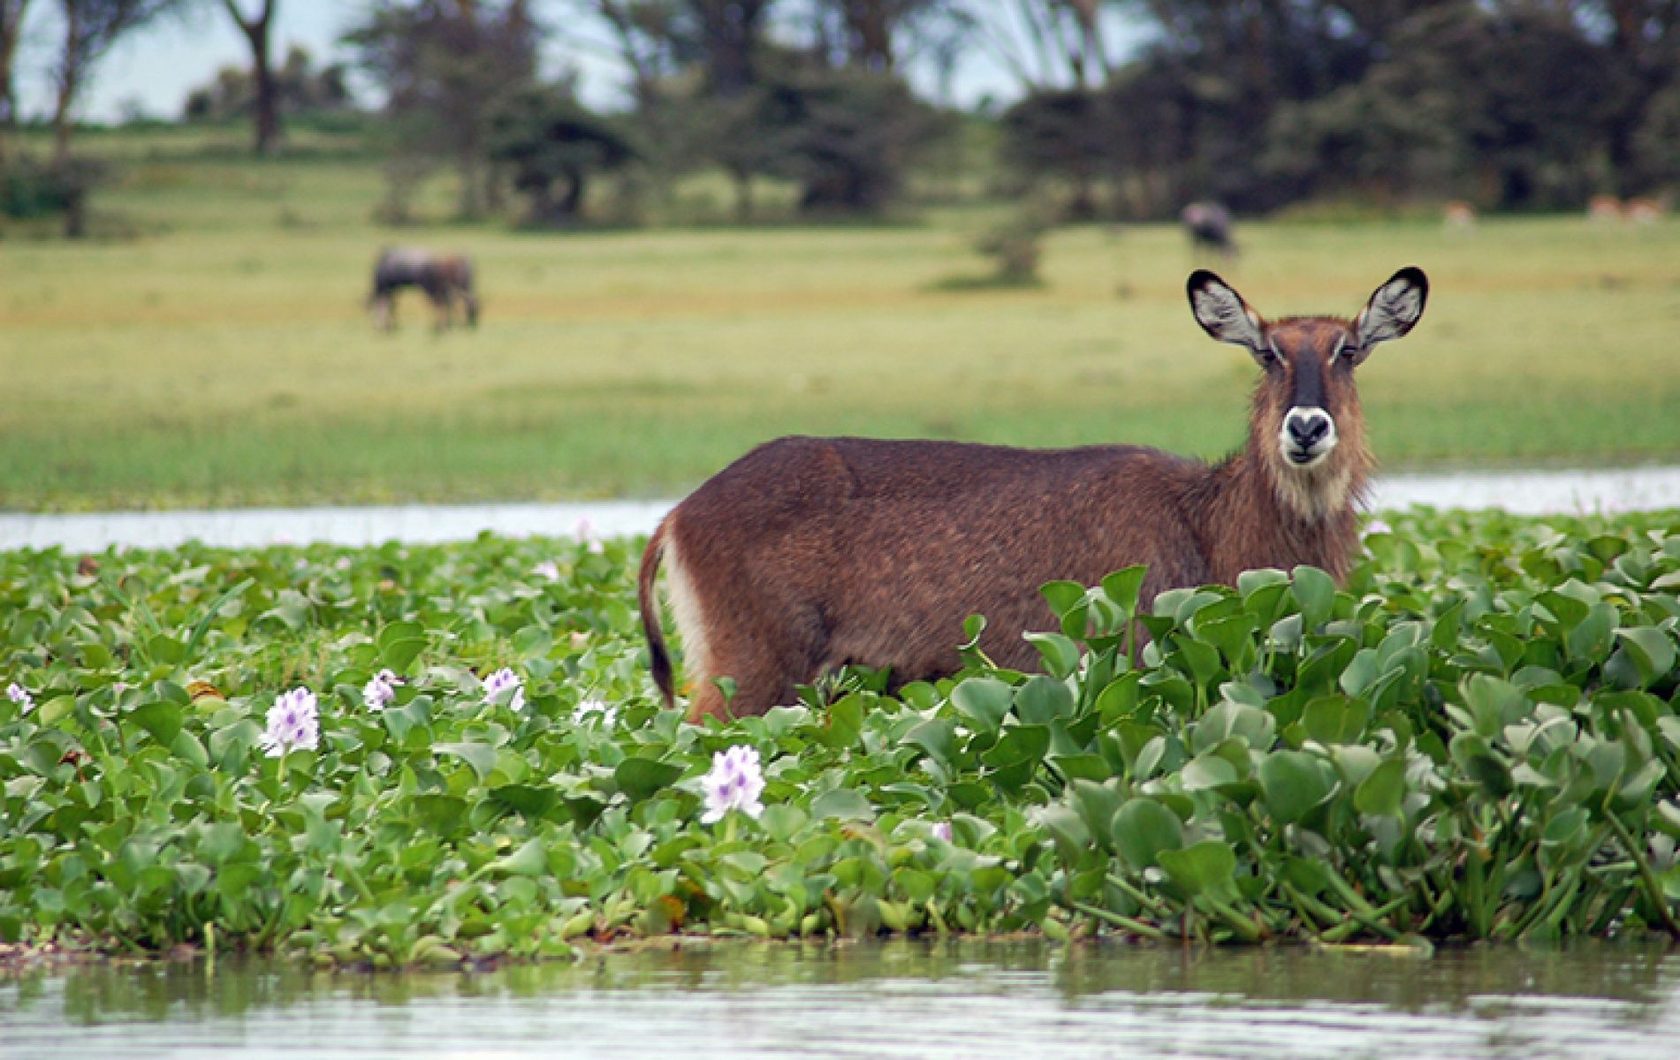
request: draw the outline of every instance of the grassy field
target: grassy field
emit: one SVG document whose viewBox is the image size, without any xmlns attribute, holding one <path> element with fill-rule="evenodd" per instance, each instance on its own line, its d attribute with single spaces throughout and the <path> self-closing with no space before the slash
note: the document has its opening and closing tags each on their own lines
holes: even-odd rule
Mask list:
<svg viewBox="0 0 1680 1060">
<path fill-rule="evenodd" d="M 392 230 L 369 221 L 382 190 L 376 164 L 331 154 L 260 164 L 159 139 L 144 150 L 127 141 L 124 183 L 99 201 L 133 237 L 77 244 L 10 236 L 0 241 L 0 508 L 42 509 L 678 494 L 762 439 L 791 432 L 947 437 L 1049 446 L 1126 439 L 1214 457 L 1239 442 L 1253 366 L 1238 350 L 1210 343 L 1192 323 L 1181 288 L 1192 261 L 1178 231 L 1165 227 L 1071 228 L 1048 240 L 1042 289 L 950 291 L 940 282 L 987 271 L 971 244 L 997 210 L 929 210 L 917 224 L 888 227 L 637 230 L 550 235 L 451 225 Z M 1552 218 L 1486 221 L 1472 232 L 1447 232 L 1434 223 L 1245 224 L 1241 261 L 1221 271 L 1263 312 L 1351 312 L 1400 264 L 1422 265 L 1434 282 L 1430 309 L 1414 336 L 1380 351 L 1361 373 L 1375 450 L 1386 468 L 1636 462 L 1680 457 L 1680 364 L 1673 338 L 1680 315 L 1680 222 L 1636 229 Z M 433 335 L 418 301 L 404 301 L 397 334 L 376 334 L 361 306 L 376 249 L 397 242 L 463 248 L 478 259 L 486 316 L 479 331 Z M 448 193 L 432 188 L 423 203 L 439 217 Z"/>
</svg>

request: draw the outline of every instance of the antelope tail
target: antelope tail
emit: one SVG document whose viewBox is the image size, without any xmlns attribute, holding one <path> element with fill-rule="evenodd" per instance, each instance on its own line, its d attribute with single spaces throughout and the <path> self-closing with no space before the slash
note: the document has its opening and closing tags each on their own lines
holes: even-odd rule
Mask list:
<svg viewBox="0 0 1680 1060">
<path fill-rule="evenodd" d="M 661 627 L 659 606 L 655 584 L 664 547 L 665 524 L 661 523 L 650 539 L 643 556 L 638 579 L 638 599 L 643 629 L 648 645 L 652 675 L 667 708 L 674 707 L 674 689 L 671 662 Z"/>
</svg>

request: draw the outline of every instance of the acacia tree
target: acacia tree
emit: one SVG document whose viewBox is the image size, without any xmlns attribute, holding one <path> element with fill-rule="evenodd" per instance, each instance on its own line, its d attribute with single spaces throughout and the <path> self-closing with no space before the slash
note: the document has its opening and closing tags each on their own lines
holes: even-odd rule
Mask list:
<svg viewBox="0 0 1680 1060">
<path fill-rule="evenodd" d="M 549 88 L 534 88 L 514 95 L 492 119 L 491 157 L 509 167 L 515 189 L 528 197 L 527 223 L 551 226 L 571 224 L 581 220 L 584 201 L 590 179 L 596 174 L 621 169 L 640 157 L 635 145 L 613 122 L 588 110 L 567 91 Z"/>
<path fill-rule="evenodd" d="M 73 108 L 95 65 L 119 38 L 170 9 L 179 6 L 180 0 L 59 0 L 62 28 L 60 55 L 53 72 L 56 88 L 52 121 L 53 133 L 52 167 L 62 170 L 68 163 Z"/>
<path fill-rule="evenodd" d="M 495 195 L 488 151 L 491 116 L 512 95 L 534 83 L 539 32 L 525 0 L 508 0 L 500 4 L 469 0 L 382 0 L 372 8 L 368 20 L 344 38 L 358 50 L 358 63 L 380 83 L 387 93 L 386 111 L 398 138 L 399 157 L 392 172 L 408 175 L 435 160 L 447 160 L 460 176 L 459 213 L 464 217 L 480 216 Z"/>
<path fill-rule="evenodd" d="M 23 19 L 31 0 L 0 0 L 0 165 L 4 164 L 6 156 L 6 135 L 17 124 L 17 105 L 14 78 L 14 58 L 22 33 Z"/>
<path fill-rule="evenodd" d="M 278 87 L 271 59 L 271 31 L 278 6 L 278 0 L 261 0 L 257 9 L 247 16 L 237 0 L 222 0 L 223 6 L 249 44 L 252 54 L 251 78 L 254 90 L 253 108 L 254 136 L 253 148 L 257 155 L 271 154 L 277 146 L 280 133 Z"/>
</svg>

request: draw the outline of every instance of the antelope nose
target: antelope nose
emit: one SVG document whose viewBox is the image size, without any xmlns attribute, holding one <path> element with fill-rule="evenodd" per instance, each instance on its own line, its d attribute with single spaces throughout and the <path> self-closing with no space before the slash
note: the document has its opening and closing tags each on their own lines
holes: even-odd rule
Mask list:
<svg viewBox="0 0 1680 1060">
<path fill-rule="evenodd" d="M 1310 449 L 1329 434 L 1331 423 L 1329 416 L 1321 410 L 1292 411 L 1287 424 L 1288 433 L 1292 442 L 1302 449 Z"/>
</svg>

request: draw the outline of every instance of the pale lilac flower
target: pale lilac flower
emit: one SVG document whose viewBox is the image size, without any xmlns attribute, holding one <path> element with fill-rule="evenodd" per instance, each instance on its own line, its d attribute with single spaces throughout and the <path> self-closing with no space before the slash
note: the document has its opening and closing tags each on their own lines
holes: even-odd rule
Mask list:
<svg viewBox="0 0 1680 1060">
<path fill-rule="evenodd" d="M 707 808 L 701 819 L 701 823 L 713 823 L 721 819 L 730 809 L 737 809 L 756 820 L 765 809 L 759 799 L 765 787 L 757 749 L 739 744 L 714 755 L 712 768 L 701 781 Z"/>
<path fill-rule="evenodd" d="M 35 704 L 31 693 L 19 683 L 14 682 L 9 684 L 6 690 L 6 696 L 13 702 L 21 705 L 21 713 L 26 714 L 32 710 Z"/>
<path fill-rule="evenodd" d="M 525 697 L 522 679 L 510 668 L 503 668 L 487 676 L 483 681 L 485 696 L 484 702 L 488 704 L 504 702 L 515 711 L 523 710 L 525 705 Z"/>
<path fill-rule="evenodd" d="M 341 572 L 349 570 L 352 564 L 348 556 L 340 556 L 333 562 L 334 569 Z"/>
<path fill-rule="evenodd" d="M 592 715 L 600 715 L 604 726 L 611 726 L 617 718 L 617 707 L 608 705 L 603 699 L 593 697 L 582 700 L 573 711 L 572 720 L 574 724 L 580 724 Z"/>
<path fill-rule="evenodd" d="M 364 687 L 362 692 L 366 706 L 371 710 L 376 712 L 383 711 L 394 699 L 396 686 L 404 682 L 389 669 L 383 669 L 372 677 Z"/>
<path fill-rule="evenodd" d="M 948 843 L 952 841 L 952 827 L 950 821 L 940 821 L 932 824 L 931 834 L 936 838 Z"/>
<path fill-rule="evenodd" d="M 574 533 L 579 542 L 587 545 L 589 551 L 597 554 L 603 552 L 603 546 L 601 541 L 595 533 L 591 520 L 587 517 L 580 517 L 575 524 Z"/>
<path fill-rule="evenodd" d="M 319 732 L 318 710 L 316 696 L 306 687 L 300 687 L 276 697 L 275 703 L 266 714 L 267 729 L 260 737 L 258 743 L 269 757 L 279 757 L 289 750 L 298 748 L 312 750 L 317 749 Z"/>
<path fill-rule="evenodd" d="M 539 562 L 533 569 L 531 573 L 550 581 L 559 581 L 561 573 L 556 563 L 551 560 Z"/>
<path fill-rule="evenodd" d="M 1392 532 L 1392 528 L 1387 522 L 1380 518 L 1371 518 L 1367 523 L 1365 530 L 1366 535 L 1377 534 L 1384 534 Z"/>
</svg>

